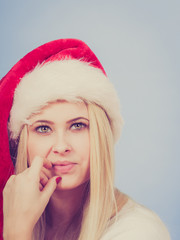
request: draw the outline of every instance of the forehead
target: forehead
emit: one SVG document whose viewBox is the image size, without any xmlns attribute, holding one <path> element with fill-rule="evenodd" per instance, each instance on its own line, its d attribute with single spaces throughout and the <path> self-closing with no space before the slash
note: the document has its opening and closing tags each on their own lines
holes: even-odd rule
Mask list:
<svg viewBox="0 0 180 240">
<path fill-rule="evenodd" d="M 88 112 L 87 105 L 83 102 L 74 103 L 65 101 L 58 101 L 56 102 L 50 103 L 46 106 L 41 109 L 40 112 L 37 113 L 32 115 L 29 119 L 29 120 L 34 121 L 41 119 L 53 119 L 51 120 L 60 119 L 69 119 L 67 120 L 79 117 L 83 117 L 88 119 Z"/>
</svg>

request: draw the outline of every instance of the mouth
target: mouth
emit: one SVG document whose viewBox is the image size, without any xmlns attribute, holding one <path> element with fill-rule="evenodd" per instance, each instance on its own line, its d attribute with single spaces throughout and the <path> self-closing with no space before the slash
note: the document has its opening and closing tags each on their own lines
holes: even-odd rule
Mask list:
<svg viewBox="0 0 180 240">
<path fill-rule="evenodd" d="M 56 162 L 52 164 L 53 168 L 55 171 L 56 172 L 63 174 L 69 173 L 75 166 L 77 164 L 72 162 L 66 161 L 62 161 L 64 162 Z"/>
</svg>

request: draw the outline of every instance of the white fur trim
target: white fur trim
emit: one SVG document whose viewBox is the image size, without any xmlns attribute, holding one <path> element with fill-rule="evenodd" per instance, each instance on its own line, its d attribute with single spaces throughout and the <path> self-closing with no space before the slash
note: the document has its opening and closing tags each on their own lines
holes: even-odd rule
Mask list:
<svg viewBox="0 0 180 240">
<path fill-rule="evenodd" d="M 41 66 L 37 66 L 34 70 L 23 77 L 15 91 L 13 105 L 10 114 L 10 119 L 9 128 L 11 132 L 11 136 L 14 140 L 17 138 L 23 125 L 32 114 L 37 112 L 49 102 L 52 102 L 58 99 L 66 100 L 71 102 L 74 101 L 82 101 L 83 98 L 87 103 L 92 102 L 101 106 L 106 112 L 110 119 L 114 138 L 116 140 L 118 139 L 122 125 L 122 119 L 119 112 L 119 99 L 113 86 L 109 80 L 100 69 L 93 67 L 87 63 L 77 60 L 64 60 L 62 61 L 54 61 Z"/>
</svg>

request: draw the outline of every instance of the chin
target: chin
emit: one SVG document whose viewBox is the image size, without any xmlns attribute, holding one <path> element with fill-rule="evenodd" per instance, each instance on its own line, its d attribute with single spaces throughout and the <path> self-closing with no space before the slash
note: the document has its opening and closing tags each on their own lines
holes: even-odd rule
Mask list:
<svg viewBox="0 0 180 240">
<path fill-rule="evenodd" d="M 56 190 L 64 191 L 73 190 L 77 190 L 83 188 L 83 189 L 87 186 L 89 182 L 89 178 L 84 180 L 85 181 L 80 181 L 76 183 L 74 181 L 72 182 L 65 181 L 65 178 L 63 182 L 63 177 L 62 179 L 57 186 Z"/>
</svg>

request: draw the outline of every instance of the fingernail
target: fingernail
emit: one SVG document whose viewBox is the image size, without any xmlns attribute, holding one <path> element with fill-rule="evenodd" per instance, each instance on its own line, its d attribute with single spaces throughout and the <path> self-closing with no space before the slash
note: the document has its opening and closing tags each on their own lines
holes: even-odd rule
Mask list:
<svg viewBox="0 0 180 240">
<path fill-rule="evenodd" d="M 57 185 L 58 184 L 62 178 L 61 177 L 57 177 L 56 180 Z"/>
</svg>

